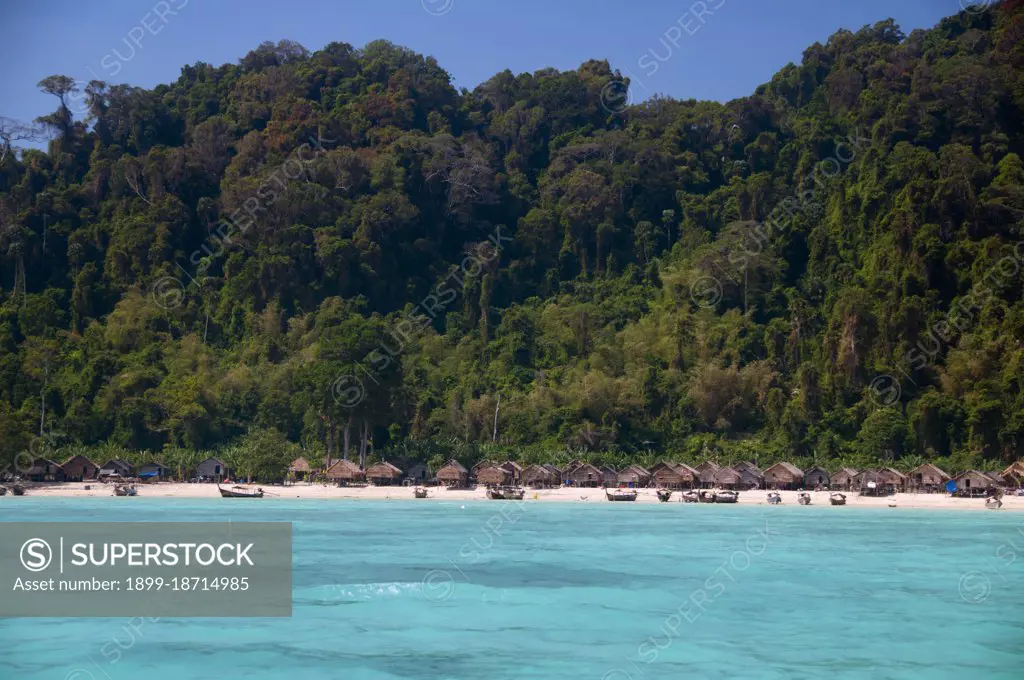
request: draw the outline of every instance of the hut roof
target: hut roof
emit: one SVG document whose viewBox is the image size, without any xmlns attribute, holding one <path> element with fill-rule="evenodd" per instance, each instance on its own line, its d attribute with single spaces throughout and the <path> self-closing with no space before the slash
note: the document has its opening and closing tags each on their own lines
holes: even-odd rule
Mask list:
<svg viewBox="0 0 1024 680">
<path fill-rule="evenodd" d="M 502 464 L 501 467 L 506 469 L 511 472 L 516 472 L 521 473 L 524 468 L 514 461 L 509 460 Z"/>
<path fill-rule="evenodd" d="M 804 476 L 804 472 L 789 462 L 779 462 L 764 471 L 765 476 L 773 475 L 775 477 L 781 479 L 787 478 L 794 482 L 802 481 Z"/>
<path fill-rule="evenodd" d="M 635 464 L 631 464 L 617 473 L 620 478 L 630 478 L 635 477 L 638 479 L 645 480 L 651 477 L 651 473 L 646 469 L 639 465 Z"/>
<path fill-rule="evenodd" d="M 538 464 L 534 464 L 527 467 L 523 470 L 522 475 L 525 478 L 552 478 L 557 475 L 545 465 Z"/>
<path fill-rule="evenodd" d="M 970 469 L 961 473 L 954 478 L 954 481 L 957 481 L 959 487 L 959 482 L 969 477 L 990 483 L 995 481 L 985 473 L 974 469 Z"/>
<path fill-rule="evenodd" d="M 29 475 L 46 475 L 50 468 L 58 470 L 63 470 L 63 467 L 59 464 L 51 460 L 43 458 L 37 458 L 33 460 L 32 465 L 26 473 Z"/>
<path fill-rule="evenodd" d="M 715 472 L 722 468 L 716 463 L 712 461 L 706 460 L 696 467 L 696 470 L 703 475 L 705 473 L 709 471 Z"/>
<path fill-rule="evenodd" d="M 500 466 L 491 466 L 478 471 L 476 476 L 479 483 L 484 484 L 505 484 L 509 479 L 512 473 Z"/>
<path fill-rule="evenodd" d="M 122 459 L 111 459 L 102 465 L 101 469 L 123 470 L 129 472 L 133 469 L 130 464 Z"/>
<path fill-rule="evenodd" d="M 1024 458 L 1011 464 L 999 474 L 1004 478 L 1012 477 L 1017 478 L 1024 477 Z"/>
<path fill-rule="evenodd" d="M 75 455 L 70 457 L 62 463 L 62 467 L 76 462 L 80 464 L 84 463 L 90 466 L 98 468 L 98 466 L 86 457 L 80 454 Z"/>
<path fill-rule="evenodd" d="M 228 468 L 227 464 L 223 460 L 216 457 L 210 457 L 200 462 L 197 467 L 205 465 L 211 463 L 219 465 L 223 468 Z"/>
<path fill-rule="evenodd" d="M 480 470 L 490 467 L 494 467 L 499 465 L 496 461 L 488 460 L 482 460 L 473 465 L 474 466 L 470 469 L 475 476 Z"/>
<path fill-rule="evenodd" d="M 158 468 L 164 470 L 170 471 L 172 468 L 155 461 L 151 461 L 139 466 L 140 471 L 143 468 Z"/>
<path fill-rule="evenodd" d="M 402 470 L 390 463 L 383 461 L 367 468 L 365 473 L 368 478 L 379 478 L 394 479 L 402 476 Z"/>
<path fill-rule="evenodd" d="M 579 473 L 586 474 L 595 474 L 599 477 L 603 472 L 595 466 L 589 463 L 583 463 L 565 471 L 567 475 L 574 475 Z"/>
<path fill-rule="evenodd" d="M 828 470 L 820 466 L 812 466 L 812 467 L 804 471 L 804 476 L 809 475 L 813 473 L 823 473 L 829 475 Z"/>
<path fill-rule="evenodd" d="M 563 471 L 555 465 L 549 464 L 544 464 L 541 466 L 560 477 L 562 475 Z"/>
<path fill-rule="evenodd" d="M 842 468 L 832 476 L 832 481 L 838 481 L 843 478 L 852 479 L 859 474 L 858 470 L 848 467 Z"/>
<path fill-rule="evenodd" d="M 918 474 L 923 475 L 929 475 L 938 477 L 944 480 L 948 480 L 952 478 L 944 471 L 931 463 L 925 463 L 913 469 L 910 473 L 911 476 Z"/>
<path fill-rule="evenodd" d="M 713 474 L 713 481 L 718 484 L 738 484 L 741 480 L 741 474 L 732 468 L 725 467 L 720 469 Z"/>
<path fill-rule="evenodd" d="M 697 479 L 699 475 L 698 470 L 684 463 L 677 463 L 673 466 L 685 477 L 693 479 Z"/>
<path fill-rule="evenodd" d="M 755 464 L 749 461 L 741 461 L 732 467 L 739 472 L 745 469 L 759 474 L 762 471 Z"/>
<path fill-rule="evenodd" d="M 296 459 L 290 464 L 289 469 L 290 472 L 311 472 L 311 467 L 307 459 L 301 457 Z"/>
<path fill-rule="evenodd" d="M 346 480 L 357 479 L 361 478 L 365 476 L 364 471 L 351 461 L 341 460 L 333 464 L 325 473 L 328 479 Z"/>
<path fill-rule="evenodd" d="M 882 475 L 889 478 L 895 478 L 901 481 L 906 481 L 906 475 L 891 467 L 885 467 L 878 470 Z"/>
</svg>

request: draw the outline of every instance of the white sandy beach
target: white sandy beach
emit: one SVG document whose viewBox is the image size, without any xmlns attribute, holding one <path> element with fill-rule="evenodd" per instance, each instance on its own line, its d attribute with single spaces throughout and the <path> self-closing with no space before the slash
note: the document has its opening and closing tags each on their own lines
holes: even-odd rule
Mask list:
<svg viewBox="0 0 1024 680">
<path fill-rule="evenodd" d="M 300 483 L 288 486 L 260 485 L 266 493 L 264 500 L 289 499 L 361 500 L 413 500 L 412 487 L 342 487 Z M 839 511 L 847 507 L 865 507 L 888 508 L 893 504 L 895 508 L 985 510 L 984 499 L 951 498 L 946 494 L 923 494 L 903 493 L 888 497 L 861 497 L 856 492 L 847 494 L 847 506 L 834 506 L 829 505 L 829 492 L 811 492 L 812 505 L 829 507 Z M 215 484 L 154 483 L 138 485 L 138 498 L 220 498 Z M 523 502 L 550 502 L 607 503 L 603 488 L 559 488 L 555 489 L 527 489 Z M 27 491 L 27 496 L 64 497 L 113 497 L 113 485 L 93 483 L 59 483 L 36 485 Z M 442 501 L 487 501 L 484 488 L 452 490 L 441 487 L 429 487 L 429 497 L 421 502 Z M 762 490 L 739 492 L 739 505 L 767 505 L 766 492 Z M 1024 511 L 1024 497 L 1006 495 L 1000 511 Z M 659 504 L 654 489 L 640 489 L 636 503 Z M 796 491 L 781 491 L 784 505 L 798 505 Z M 669 505 L 680 502 L 680 492 L 675 492 Z M 1 500 L 18 501 L 9 495 Z"/>
</svg>

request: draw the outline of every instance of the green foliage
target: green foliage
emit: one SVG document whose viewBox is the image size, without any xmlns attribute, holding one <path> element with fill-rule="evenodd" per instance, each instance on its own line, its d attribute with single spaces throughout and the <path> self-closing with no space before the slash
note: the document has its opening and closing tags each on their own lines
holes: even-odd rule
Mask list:
<svg viewBox="0 0 1024 680">
<path fill-rule="evenodd" d="M 159 461 L 183 471 L 213 452 L 260 480 L 282 479 L 290 458 L 426 461 L 501 459 L 563 463 L 578 456 L 611 466 L 662 459 L 904 465 L 924 459 L 987 469 L 1024 454 L 1024 308 L 1022 302 L 1024 191 L 1022 4 L 1001 2 L 983 13 L 963 13 L 906 37 L 889 20 L 812 46 L 751 96 L 724 104 L 657 98 L 612 114 L 601 95 L 621 80 L 605 61 L 589 61 L 573 71 L 501 72 L 472 91 L 456 91 L 437 62 L 382 40 L 359 49 L 337 42 L 313 54 L 293 42 L 264 43 L 236 64 L 185 66 L 178 80 L 151 90 L 50 76 L 39 87 L 59 100 L 57 112 L 39 119 L 55 133 L 48 153 L 29 151 L 0 159 L 0 455 L 9 461 L 41 431 L 63 433 L 56 456 L 88 445 L 92 457 Z"/>
</svg>

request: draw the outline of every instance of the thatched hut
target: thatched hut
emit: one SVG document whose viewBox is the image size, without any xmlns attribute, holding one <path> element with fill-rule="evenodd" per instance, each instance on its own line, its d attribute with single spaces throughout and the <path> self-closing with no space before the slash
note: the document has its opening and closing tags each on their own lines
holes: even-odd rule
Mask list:
<svg viewBox="0 0 1024 680">
<path fill-rule="evenodd" d="M 495 485 L 499 486 L 509 484 L 512 480 L 512 475 L 508 470 L 500 466 L 490 466 L 478 470 L 476 477 L 477 483 L 490 486 Z"/>
<path fill-rule="evenodd" d="M 681 464 L 663 461 L 656 464 L 650 469 L 651 477 L 650 482 L 655 486 L 667 489 L 677 489 L 692 488 L 698 483 L 698 474 L 696 470 Z"/>
<path fill-rule="evenodd" d="M 602 485 L 606 487 L 614 487 L 618 486 L 618 479 L 617 481 L 618 472 L 613 468 L 609 466 L 604 466 L 601 468 L 602 480 Z"/>
<path fill-rule="evenodd" d="M 797 489 L 802 487 L 804 482 L 804 472 L 792 464 L 787 462 L 780 462 L 764 470 L 763 474 L 764 478 L 765 487 L 772 490 Z"/>
<path fill-rule="evenodd" d="M 861 495 L 886 495 L 902 491 L 905 485 L 905 478 L 902 474 L 891 468 L 865 470 L 857 474 L 853 481 L 854 487 L 860 489 Z"/>
<path fill-rule="evenodd" d="M 508 460 L 499 467 L 509 472 L 511 481 L 514 484 L 521 484 L 523 469 L 524 468 L 514 461 Z"/>
<path fill-rule="evenodd" d="M 400 483 L 403 473 L 403 471 L 394 465 L 385 461 L 383 461 L 367 468 L 365 472 L 366 479 L 375 486 L 388 486 Z"/>
<path fill-rule="evenodd" d="M 828 471 L 822 467 L 818 466 L 814 466 L 804 472 L 804 488 L 809 489 L 824 489 L 829 487 L 830 483 L 830 475 Z"/>
<path fill-rule="evenodd" d="M 98 477 L 118 476 L 123 477 L 131 477 L 134 473 L 134 467 L 127 462 L 121 459 L 112 459 L 103 464 L 97 474 Z"/>
<path fill-rule="evenodd" d="M 905 491 L 907 480 L 906 475 L 891 467 L 884 467 L 879 470 L 883 481 L 886 485 L 891 487 L 897 492 Z"/>
<path fill-rule="evenodd" d="M 99 471 L 99 467 L 84 456 L 80 455 L 74 455 L 61 464 L 67 481 L 75 481 L 79 482 L 90 479 L 95 479 Z"/>
<path fill-rule="evenodd" d="M 716 487 L 730 489 L 742 488 L 742 477 L 740 473 L 731 468 L 723 467 L 713 474 L 713 482 Z"/>
<path fill-rule="evenodd" d="M 563 478 L 564 471 L 558 467 L 552 464 L 545 463 L 541 465 L 553 474 L 560 484 Z"/>
<path fill-rule="evenodd" d="M 713 488 L 715 484 L 714 476 L 722 467 L 712 461 L 705 461 L 696 467 L 698 474 L 699 485 L 704 488 Z"/>
<path fill-rule="evenodd" d="M 558 487 L 561 481 L 560 474 L 556 474 L 543 465 L 531 465 L 523 470 L 521 479 L 523 484 L 532 488 L 547 488 Z"/>
<path fill-rule="evenodd" d="M 468 486 L 469 475 L 469 471 L 456 460 L 452 459 L 438 470 L 435 477 L 438 482 L 452 488 L 461 488 Z"/>
<path fill-rule="evenodd" d="M 360 467 L 351 461 L 345 460 L 339 460 L 326 470 L 325 476 L 331 481 L 336 482 L 340 485 L 344 485 L 353 482 L 365 480 L 365 473 Z"/>
<path fill-rule="evenodd" d="M 926 492 L 931 493 L 944 491 L 945 484 L 952 478 L 948 474 L 933 464 L 929 463 L 924 463 L 911 471 L 908 476 L 907 484 L 908 490 L 915 492 Z"/>
<path fill-rule="evenodd" d="M 31 481 L 42 482 L 65 481 L 65 471 L 61 465 L 51 460 L 39 457 L 34 459 L 29 469 L 25 472 L 25 476 Z"/>
<path fill-rule="evenodd" d="M 289 466 L 288 471 L 295 480 L 305 480 L 312 472 L 312 468 L 308 460 L 303 457 L 301 457 L 294 460 Z"/>
<path fill-rule="evenodd" d="M 230 477 L 231 471 L 229 467 L 225 462 L 218 458 L 209 458 L 199 463 L 196 469 L 197 476 L 204 478 L 211 479 L 217 482 Z"/>
<path fill-rule="evenodd" d="M 834 490 L 844 490 L 851 491 L 855 489 L 855 479 L 860 472 L 853 468 L 845 467 L 840 469 L 837 473 L 831 475 L 830 482 L 830 487 Z"/>
<path fill-rule="evenodd" d="M 566 471 L 563 479 L 573 486 L 580 487 L 600 487 L 603 483 L 603 475 L 600 469 L 588 463 L 583 463 L 573 468 Z"/>
<path fill-rule="evenodd" d="M 172 476 L 172 470 L 168 467 L 154 461 L 139 466 L 137 473 L 140 479 L 163 481 L 163 480 L 168 479 Z"/>
<path fill-rule="evenodd" d="M 757 489 L 763 487 L 764 483 L 764 476 L 762 471 L 751 463 L 744 462 L 732 467 L 740 476 L 740 481 L 739 488 L 746 489 Z"/>
<path fill-rule="evenodd" d="M 1019 488 L 1024 487 L 1024 458 L 1013 463 L 999 473 L 1003 479 L 1006 486 L 1012 488 Z"/>
<path fill-rule="evenodd" d="M 964 495 L 973 496 L 985 495 L 992 488 L 996 486 L 995 481 L 989 476 L 983 472 L 971 469 L 964 472 L 954 478 L 957 486 L 957 492 Z"/>
<path fill-rule="evenodd" d="M 646 486 L 651 478 L 650 472 L 637 464 L 632 464 L 617 473 L 616 481 L 620 485 L 624 485 L 632 487 L 641 487 Z"/>
</svg>

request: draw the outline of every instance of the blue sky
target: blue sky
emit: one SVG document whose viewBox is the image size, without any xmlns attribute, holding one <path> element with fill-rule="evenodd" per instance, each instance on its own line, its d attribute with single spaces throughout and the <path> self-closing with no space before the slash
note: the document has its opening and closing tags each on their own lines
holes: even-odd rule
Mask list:
<svg viewBox="0 0 1024 680">
<path fill-rule="evenodd" d="M 726 100 L 747 94 L 790 61 L 799 62 L 803 49 L 840 28 L 854 29 L 892 16 L 908 34 L 913 28 L 927 28 L 960 9 L 960 0 L 662 0 L 211 0 L 103 0 L 93 3 L 65 0 L 0 0 L 15 6 L 4 8 L 4 38 L 0 45 L 0 115 L 26 120 L 55 109 L 53 99 L 37 91 L 36 82 L 58 72 L 86 82 L 94 78 L 149 87 L 176 79 L 182 65 L 202 61 L 217 65 L 236 61 L 262 41 L 289 38 L 313 51 L 334 40 L 359 46 L 381 37 L 437 58 L 459 87 L 471 88 L 506 67 L 518 73 L 548 67 L 571 70 L 588 58 L 604 58 L 634 78 L 634 95 L 640 100 L 656 92 L 680 98 Z"/>
</svg>

